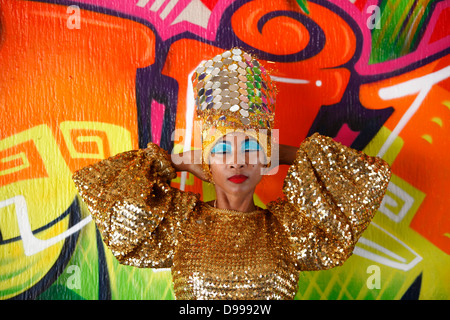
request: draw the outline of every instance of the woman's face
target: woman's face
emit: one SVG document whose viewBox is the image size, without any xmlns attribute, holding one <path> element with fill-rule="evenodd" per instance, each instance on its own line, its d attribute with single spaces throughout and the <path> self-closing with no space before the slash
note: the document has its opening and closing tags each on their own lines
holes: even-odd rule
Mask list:
<svg viewBox="0 0 450 320">
<path fill-rule="evenodd" d="M 227 134 L 218 141 L 211 150 L 210 157 L 210 169 L 216 189 L 220 189 L 228 194 L 247 193 L 253 194 L 256 186 L 261 180 L 265 167 L 263 164 L 265 155 L 263 150 L 255 139 L 240 132 Z"/>
</svg>

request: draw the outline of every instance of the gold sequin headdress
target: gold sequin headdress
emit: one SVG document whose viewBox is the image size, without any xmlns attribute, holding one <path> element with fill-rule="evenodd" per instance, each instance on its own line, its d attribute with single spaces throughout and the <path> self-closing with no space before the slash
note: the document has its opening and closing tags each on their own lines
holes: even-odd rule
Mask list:
<svg viewBox="0 0 450 320">
<path fill-rule="evenodd" d="M 203 166 L 206 172 L 210 175 L 208 163 L 210 151 L 218 139 L 231 132 L 241 131 L 255 138 L 264 150 L 267 158 L 270 158 L 271 132 L 273 126 L 275 99 L 275 88 L 268 73 L 261 63 L 249 54 L 238 48 L 234 48 L 220 54 L 209 60 L 202 62 L 194 73 L 192 78 L 197 116 L 202 122 L 202 134 Z"/>
</svg>

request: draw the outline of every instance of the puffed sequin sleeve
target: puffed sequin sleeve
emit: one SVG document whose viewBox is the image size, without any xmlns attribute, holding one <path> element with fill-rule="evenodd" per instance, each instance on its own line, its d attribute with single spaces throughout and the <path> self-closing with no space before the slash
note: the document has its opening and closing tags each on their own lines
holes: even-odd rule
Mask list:
<svg viewBox="0 0 450 320">
<path fill-rule="evenodd" d="M 361 152 L 345 146 L 329 138 L 316 133 L 304 141 L 297 152 L 296 160 L 289 169 L 285 180 L 283 189 L 286 199 L 279 199 L 268 204 L 268 208 L 274 213 L 282 224 L 290 240 L 292 253 L 297 261 L 299 270 L 315 270 L 328 269 L 342 264 L 352 253 L 355 245 L 362 233 L 367 227 L 380 205 L 390 179 L 391 174 L 389 165 L 382 159 L 375 157 L 371 157 Z"/>
<path fill-rule="evenodd" d="M 198 195 L 188 192 L 184 192 L 169 185 L 170 180 L 176 177 L 176 173 L 169 159 L 167 152 L 155 144 L 150 143 L 146 149 L 134 150 L 122 153 L 81 169 L 74 173 L 73 179 L 81 197 L 88 207 L 107 246 L 121 263 L 139 267 L 165 268 L 172 266 L 172 259 L 180 227 L 192 211 L 198 199 Z"/>
</svg>

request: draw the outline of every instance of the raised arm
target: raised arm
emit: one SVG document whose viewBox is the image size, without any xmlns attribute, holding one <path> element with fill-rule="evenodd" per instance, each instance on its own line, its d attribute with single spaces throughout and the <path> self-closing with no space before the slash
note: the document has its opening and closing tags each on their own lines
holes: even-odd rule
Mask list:
<svg viewBox="0 0 450 320">
<path fill-rule="evenodd" d="M 352 254 L 355 245 L 361 234 L 367 227 L 379 206 L 386 190 L 390 177 L 390 169 L 386 162 L 379 158 L 367 156 L 363 153 L 345 146 L 329 138 L 315 134 L 305 140 L 295 152 L 295 159 L 293 147 L 280 147 L 280 163 L 292 163 L 285 180 L 283 189 L 286 199 L 280 199 L 268 204 L 268 208 L 275 214 L 283 225 L 292 243 L 292 252 L 295 256 L 301 270 L 313 270 L 328 269 L 341 264 Z"/>
<path fill-rule="evenodd" d="M 100 231 L 105 242 L 120 263 L 140 267 L 170 267 L 177 235 L 183 217 L 189 214 L 198 199 L 196 195 L 170 187 L 169 182 L 176 176 L 176 172 L 166 151 L 151 142 L 146 149 L 134 150 L 119 154 L 79 170 L 72 176 L 81 197 L 89 209 Z"/>
</svg>

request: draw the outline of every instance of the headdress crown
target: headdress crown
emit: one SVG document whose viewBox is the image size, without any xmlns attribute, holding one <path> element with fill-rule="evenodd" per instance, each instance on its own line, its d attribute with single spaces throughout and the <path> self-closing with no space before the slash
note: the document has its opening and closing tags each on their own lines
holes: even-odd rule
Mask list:
<svg viewBox="0 0 450 320">
<path fill-rule="evenodd" d="M 226 127 L 232 129 L 271 129 L 273 125 L 275 98 L 275 89 L 269 75 L 263 65 L 249 54 L 238 48 L 234 48 L 201 63 L 194 73 L 192 78 L 196 105 L 197 116 L 203 120 L 204 130 L 213 127 Z"/>
</svg>

